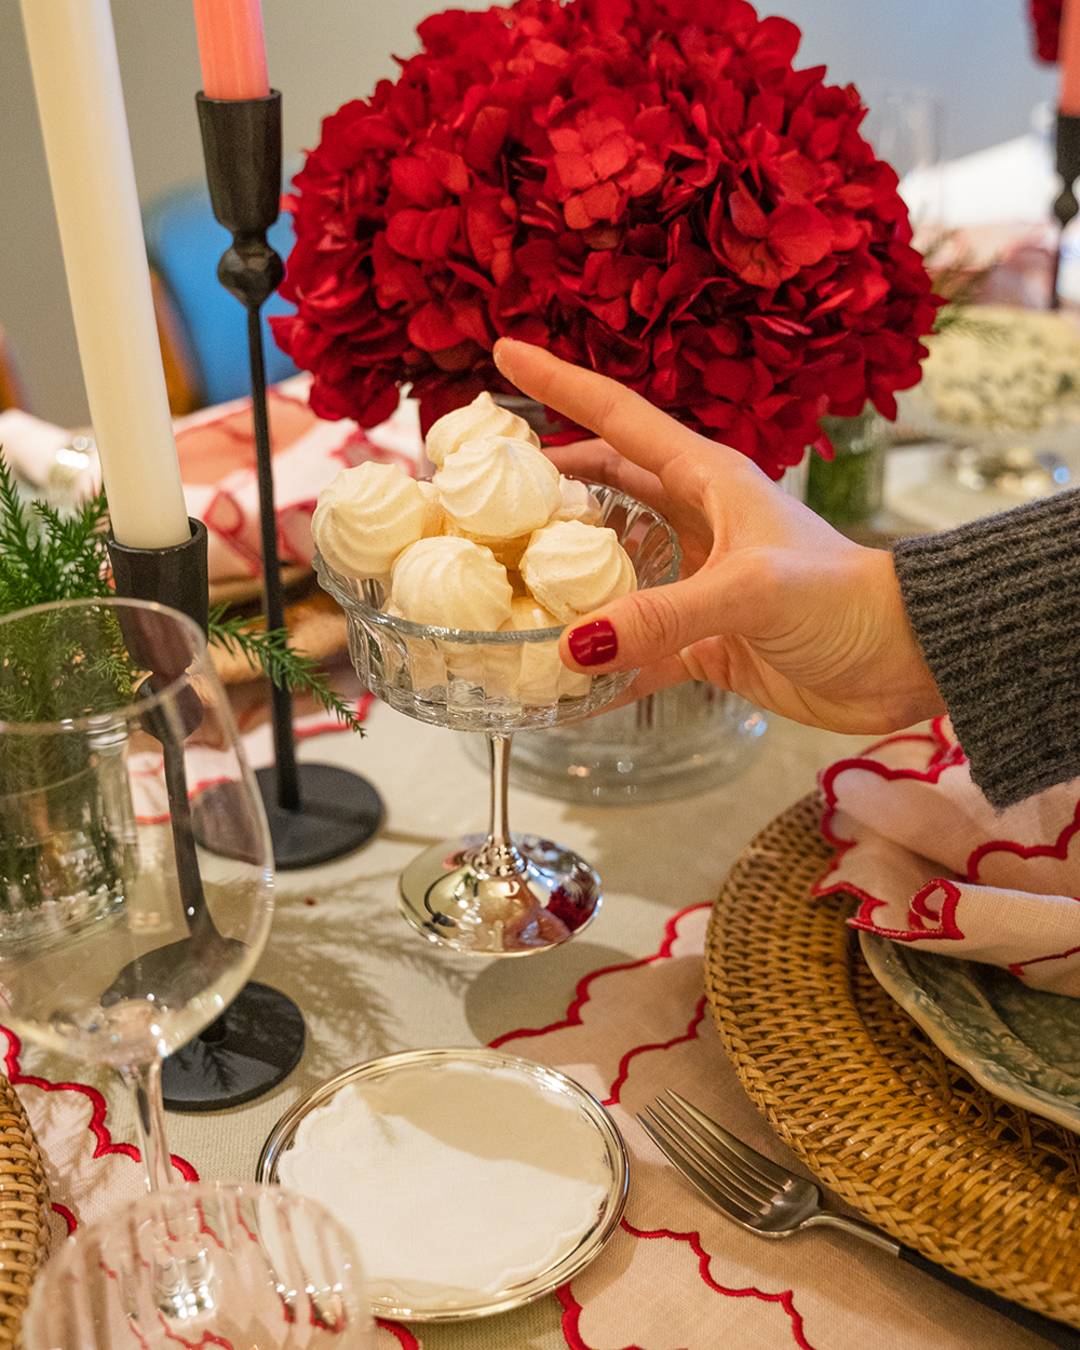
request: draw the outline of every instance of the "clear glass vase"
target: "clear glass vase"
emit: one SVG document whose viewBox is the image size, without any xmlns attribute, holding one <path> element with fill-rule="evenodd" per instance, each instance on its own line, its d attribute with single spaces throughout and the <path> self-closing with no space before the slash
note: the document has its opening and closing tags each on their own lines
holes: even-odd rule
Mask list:
<svg viewBox="0 0 1080 1350">
<path fill-rule="evenodd" d="M 0 912 L 6 941 L 11 947 L 69 939 L 77 932 L 123 906 L 127 881 L 135 865 L 136 834 L 134 813 L 121 745 L 100 747 L 93 761 L 56 781 L 18 787 L 8 783 L 0 798 L 4 827 L 0 835 Z"/>
<path fill-rule="evenodd" d="M 822 427 L 832 443 L 835 452 L 833 460 L 825 460 L 812 451 L 808 454 L 805 501 L 814 511 L 841 531 L 871 526 L 884 507 L 885 459 L 888 443 L 883 419 L 870 404 L 855 417 L 829 417 L 822 419 Z"/>
<path fill-rule="evenodd" d="M 613 804 L 681 797 L 726 782 L 743 772 L 755 756 L 767 729 L 766 715 L 741 698 L 706 683 L 686 683 L 580 722 L 547 730 L 543 734 L 523 733 L 515 739 L 510 778 L 517 785 L 546 795 L 582 802 Z"/>
<path fill-rule="evenodd" d="M 151 603 L 114 597 L 54 602 L 0 617 L 0 1013 L 5 1024 L 47 1050 L 115 1069 L 129 1088 L 149 1187 L 164 1191 L 174 1180 L 164 1129 L 161 1063 L 221 1020 L 247 981 L 265 944 L 272 910 L 272 866 L 265 814 L 226 698 L 198 627 L 179 613 Z M 234 1079 L 257 1057 L 250 1035 L 225 1063 Z"/>
</svg>

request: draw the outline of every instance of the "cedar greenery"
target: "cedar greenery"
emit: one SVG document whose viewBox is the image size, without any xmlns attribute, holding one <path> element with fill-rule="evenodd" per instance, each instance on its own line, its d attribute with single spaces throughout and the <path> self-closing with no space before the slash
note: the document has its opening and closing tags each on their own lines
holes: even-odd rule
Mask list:
<svg viewBox="0 0 1080 1350">
<path fill-rule="evenodd" d="M 101 597 L 111 595 L 106 529 L 108 510 L 104 491 L 84 503 L 75 514 L 65 516 L 43 501 L 24 502 L 9 466 L 0 454 L 0 615 L 52 601 Z M 207 638 L 231 653 L 244 655 L 255 672 L 260 669 L 274 683 L 309 695 L 352 730 L 364 732 L 352 707 L 336 693 L 314 659 L 291 648 L 285 630 L 264 631 L 250 618 L 227 616 L 223 605 L 210 611 Z"/>
</svg>

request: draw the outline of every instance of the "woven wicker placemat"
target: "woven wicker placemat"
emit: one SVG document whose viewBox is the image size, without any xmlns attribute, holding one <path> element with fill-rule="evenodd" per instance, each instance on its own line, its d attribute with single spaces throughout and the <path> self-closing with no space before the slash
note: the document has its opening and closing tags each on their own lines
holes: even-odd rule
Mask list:
<svg viewBox="0 0 1080 1350">
<path fill-rule="evenodd" d="M 5 1078 L 0 1077 L 0 1350 L 15 1346 L 34 1275 L 47 1254 L 48 1240 L 47 1208 L 48 1194 L 42 1158 L 36 1141 L 18 1096 Z"/>
<path fill-rule="evenodd" d="M 723 1043 L 748 1094 L 777 1132 L 824 1185 L 890 1234 L 950 1271 L 1017 1302 L 1080 1328 L 1080 1137 L 991 1096 L 942 1055 L 874 980 L 843 920 L 850 907 L 843 897 L 813 899 L 809 891 L 830 857 L 819 831 L 821 800 L 812 795 L 789 808 L 747 846 L 730 874 L 715 906 L 706 946 L 706 987 Z"/>
</svg>

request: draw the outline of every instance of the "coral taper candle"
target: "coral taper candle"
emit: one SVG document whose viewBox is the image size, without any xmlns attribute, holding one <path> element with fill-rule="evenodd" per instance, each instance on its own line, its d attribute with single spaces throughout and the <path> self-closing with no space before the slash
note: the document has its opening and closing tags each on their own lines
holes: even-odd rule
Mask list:
<svg viewBox="0 0 1080 1350">
<path fill-rule="evenodd" d="M 1061 68 L 1061 88 L 1059 102 L 1059 111 L 1067 115 L 1080 115 L 1080 0 L 1065 0 L 1061 24 L 1059 61 Z"/>
<path fill-rule="evenodd" d="M 194 0 L 194 11 L 203 82 L 203 92 L 208 99 L 239 100 L 265 97 L 269 92 L 261 0 Z"/>
<path fill-rule="evenodd" d="M 22 12 L 86 390 L 116 541 L 134 548 L 171 548 L 190 537 L 157 333 L 109 0 L 22 0 Z"/>
</svg>

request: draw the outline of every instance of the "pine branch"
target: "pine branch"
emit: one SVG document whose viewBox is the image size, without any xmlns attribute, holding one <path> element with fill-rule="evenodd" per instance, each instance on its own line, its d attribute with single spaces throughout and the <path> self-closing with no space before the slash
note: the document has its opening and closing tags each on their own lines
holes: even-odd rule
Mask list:
<svg viewBox="0 0 1080 1350">
<path fill-rule="evenodd" d="M 43 501 L 26 502 L 20 493 L 9 465 L 0 455 L 0 612 L 5 613 L 34 605 L 73 598 L 92 598 L 109 594 L 105 499 L 102 493 L 85 504 L 75 515 L 67 518 Z"/>
<path fill-rule="evenodd" d="M 29 508 L 21 498 L 14 476 L 6 460 L 0 455 L 0 564 L 3 578 L 0 582 L 6 612 L 38 603 L 39 594 L 42 599 L 59 598 L 48 595 L 48 583 L 43 566 L 41 541 L 36 537 Z"/>
<path fill-rule="evenodd" d="M 63 515 L 45 501 L 25 502 L 10 467 L 0 453 L 0 615 L 31 606 L 73 598 L 97 598 L 111 594 L 107 533 L 107 502 L 103 491 L 84 503 L 73 515 Z M 311 695 L 326 711 L 353 730 L 361 731 L 361 724 L 350 704 L 337 694 L 315 659 L 291 649 L 286 631 L 265 632 L 249 619 L 226 617 L 223 606 L 211 612 L 208 637 L 233 654 L 245 657 L 253 671 L 262 671 L 275 685 Z M 125 671 L 98 666 L 94 673 L 123 687 Z"/>
<path fill-rule="evenodd" d="M 292 648 L 285 630 L 266 630 L 256 627 L 251 619 L 226 615 L 224 605 L 211 610 L 208 628 L 209 640 L 217 643 L 231 654 L 243 656 L 254 671 L 261 670 L 276 686 L 309 694 L 329 713 L 345 724 L 349 729 L 364 734 L 360 720 L 349 703 L 334 691 L 326 675 L 313 658 Z"/>
</svg>

